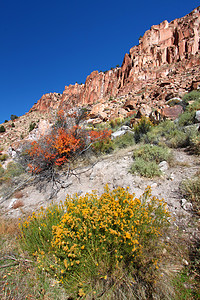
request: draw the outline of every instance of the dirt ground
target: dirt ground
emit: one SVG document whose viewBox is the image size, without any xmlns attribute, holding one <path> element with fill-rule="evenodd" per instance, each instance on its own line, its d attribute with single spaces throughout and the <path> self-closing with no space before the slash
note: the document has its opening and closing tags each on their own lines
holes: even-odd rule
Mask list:
<svg viewBox="0 0 200 300">
<path fill-rule="evenodd" d="M 78 195 L 82 195 L 95 189 L 99 195 L 104 191 L 105 184 L 108 184 L 111 189 L 120 186 L 125 188 L 129 187 L 131 193 L 135 193 L 138 198 L 141 195 L 147 186 L 151 186 L 153 195 L 164 199 L 168 205 L 169 209 L 176 217 L 176 219 L 181 218 L 187 219 L 190 215 L 192 207 L 191 203 L 186 202 L 180 192 L 180 185 L 182 181 L 192 177 L 200 167 L 200 162 L 199 157 L 189 154 L 184 150 L 172 150 L 174 157 L 172 163 L 166 167 L 161 177 L 150 179 L 131 174 L 129 170 L 133 160 L 132 156 L 133 148 L 127 148 L 112 154 L 101 157 L 97 160 L 91 158 L 94 164 L 82 167 L 78 167 L 75 171 L 76 175 L 72 175 L 69 179 L 63 177 L 64 181 L 70 185 L 66 188 L 61 189 L 53 199 L 53 201 L 64 201 L 67 194 L 71 194 L 78 193 Z M 3 197 L 0 201 L 1 209 L 1 214 L 11 217 L 20 217 L 24 214 L 30 213 L 36 210 L 41 206 L 47 206 L 50 202 L 51 185 L 47 186 L 46 191 L 39 192 L 34 185 L 28 183 L 21 192 L 23 196 L 20 199 L 24 206 L 17 208 L 13 208 L 13 204 L 16 202 L 16 198 L 12 197 L 4 201 Z"/>
</svg>

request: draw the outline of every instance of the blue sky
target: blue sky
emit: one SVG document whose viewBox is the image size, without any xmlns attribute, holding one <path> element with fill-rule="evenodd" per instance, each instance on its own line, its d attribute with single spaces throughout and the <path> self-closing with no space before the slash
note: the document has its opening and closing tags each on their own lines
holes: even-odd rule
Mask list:
<svg viewBox="0 0 200 300">
<path fill-rule="evenodd" d="M 190 12 L 199 5 L 199 1 L 177 0 L 162 1 L 158 0 L 146 1 L 118 1 L 108 0 L 94 1 L 40 0 L 17 0 L 0 0 L 0 124 L 14 114 L 19 116 L 25 114 L 42 95 L 49 92 L 63 92 L 65 85 L 85 82 L 87 76 L 94 70 L 103 71 L 122 63 L 125 54 L 132 47 L 138 44 L 139 37 L 153 25 L 158 24 L 164 20 L 170 21 L 183 16 Z"/>
</svg>

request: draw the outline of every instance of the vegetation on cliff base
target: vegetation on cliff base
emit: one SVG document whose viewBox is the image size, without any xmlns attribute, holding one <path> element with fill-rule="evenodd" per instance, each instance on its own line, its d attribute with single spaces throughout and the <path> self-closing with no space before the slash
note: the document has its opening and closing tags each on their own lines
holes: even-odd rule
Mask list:
<svg viewBox="0 0 200 300">
<path fill-rule="evenodd" d="M 169 214 L 163 201 L 151 196 L 148 188 L 139 200 L 122 188 L 111 191 L 108 188 L 100 198 L 94 193 L 88 194 L 83 197 L 67 197 L 65 204 L 53 205 L 34 214 L 27 220 L 21 223 L 21 249 L 17 241 L 10 237 L 9 252 L 13 255 L 3 255 L 4 260 L 0 260 L 0 295 L 2 299 L 24 299 L 28 298 L 43 299 L 96 299 L 148 299 L 152 298 L 161 299 L 196 299 L 200 297 L 197 286 L 199 277 L 199 243 L 186 247 L 175 240 L 176 232 L 173 227 L 169 228 Z M 93 153 L 99 154 L 103 152 L 108 152 L 116 147 L 125 147 L 134 143 L 133 134 L 128 134 L 111 141 L 109 129 L 93 130 L 86 130 L 79 125 L 80 116 L 62 117 L 62 111 L 57 122 L 52 129 L 45 145 L 44 138 L 28 147 L 23 155 L 27 163 L 32 164 L 32 172 L 37 175 L 42 173 L 40 168 L 44 159 L 49 158 L 45 162 L 48 170 L 58 171 L 60 167 L 74 159 L 90 146 Z M 193 124 L 194 120 L 190 113 L 199 105 L 198 99 L 187 105 L 185 116 L 177 122 L 167 121 L 163 122 L 157 126 L 153 126 L 148 119 L 141 121 L 136 126 L 135 140 L 148 144 L 134 151 L 133 157 L 138 168 L 144 167 L 144 176 L 147 169 L 153 172 L 150 177 L 160 174 L 157 164 L 163 160 L 170 161 L 170 152 L 166 145 L 170 147 L 186 147 L 196 154 L 200 154 L 200 134 L 194 127 L 185 130 L 184 125 Z M 199 172 L 195 178 L 183 183 L 181 188 L 184 197 L 193 203 L 194 211 L 199 215 Z M 182 261 L 179 266 L 180 270 L 171 271 L 169 265 L 173 266 L 173 260 L 182 260 L 188 250 L 188 264 L 184 269 Z M 18 176 L 16 166 L 11 166 L 5 171 L 0 164 L 0 178 L 4 178 L 7 171 L 8 177 Z M 8 241 L 3 237 L 8 225 L 1 221 L 0 230 L 1 247 L 8 247 Z M 10 224 L 11 231 L 16 229 Z M 191 281 L 195 276 L 197 281 Z M 153 161 L 155 165 L 149 165 Z"/>
</svg>

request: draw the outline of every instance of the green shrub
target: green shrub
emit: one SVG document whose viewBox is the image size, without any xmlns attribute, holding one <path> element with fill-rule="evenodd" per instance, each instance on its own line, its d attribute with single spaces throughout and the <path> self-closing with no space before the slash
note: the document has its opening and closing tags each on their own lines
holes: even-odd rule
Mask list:
<svg viewBox="0 0 200 300">
<path fill-rule="evenodd" d="M 0 165 L 0 177 L 3 176 L 5 171 L 1 164 Z"/>
<path fill-rule="evenodd" d="M 167 141 L 166 139 L 166 143 L 169 147 L 176 148 L 180 148 L 189 146 L 189 134 L 188 132 L 184 132 L 178 129 L 173 130 L 168 136 Z"/>
<path fill-rule="evenodd" d="M 153 298 L 151 294 L 159 289 L 160 284 L 156 284 L 156 280 L 160 277 L 159 267 L 163 257 L 163 249 L 166 245 L 165 234 L 169 224 L 169 214 L 163 201 L 151 196 L 150 188 L 146 189 L 142 196 L 138 199 L 129 193 L 127 189 L 120 188 L 110 191 L 107 186 L 103 195 L 99 197 L 94 193 L 88 194 L 82 197 L 76 196 L 72 197 L 68 196 L 62 210 L 57 209 L 53 206 L 34 215 L 21 225 L 21 243 L 23 248 L 27 250 L 37 258 L 39 268 L 49 273 L 58 280 L 65 287 L 71 298 L 76 299 L 131 299 L 144 297 L 148 299 Z M 138 288 L 142 286 L 142 291 Z"/>
<path fill-rule="evenodd" d="M 147 134 L 148 131 L 150 131 L 153 125 L 149 119 L 145 117 L 142 117 L 138 124 L 134 126 L 134 132 L 135 132 L 134 136 L 136 143 L 140 142 L 141 139 L 143 135 Z"/>
<path fill-rule="evenodd" d="M 30 132 L 36 127 L 36 123 L 30 123 L 29 128 L 29 132 Z"/>
<path fill-rule="evenodd" d="M 200 99 L 200 91 L 196 90 L 194 90 L 188 93 L 183 96 L 183 100 L 184 104 L 186 104 L 187 106 L 188 102 L 193 101 L 199 101 Z"/>
<path fill-rule="evenodd" d="M 195 120 L 195 111 L 185 111 L 185 112 L 181 114 L 178 120 L 179 127 L 180 126 L 185 126 L 189 125 L 194 124 Z"/>
<path fill-rule="evenodd" d="M 8 157 L 8 155 L 6 154 L 1 154 L 0 157 L 0 161 L 6 161 Z"/>
<path fill-rule="evenodd" d="M 170 148 L 152 145 L 147 144 L 142 146 L 133 152 L 133 157 L 135 160 L 130 169 L 130 172 L 134 174 L 135 173 L 137 173 L 145 177 L 151 178 L 155 176 L 160 176 L 162 173 L 158 165 L 161 161 L 166 161 L 170 162 L 172 158 L 172 155 L 169 149 Z"/>
<path fill-rule="evenodd" d="M 162 174 L 161 170 L 160 170 L 158 165 L 154 162 L 149 161 L 145 161 L 145 160 L 141 158 L 137 158 L 130 168 L 130 172 L 134 174 L 138 174 L 145 177 L 150 178 L 152 178 L 156 176 L 160 176 Z"/>
<path fill-rule="evenodd" d="M 173 284 L 175 289 L 176 289 L 176 294 L 174 298 L 174 300 L 186 299 L 190 300 L 195 299 L 200 299 L 200 293 L 198 287 L 198 285 L 195 289 L 193 276 L 189 268 L 185 268 L 179 272 L 173 280 Z"/>
<path fill-rule="evenodd" d="M 98 155 L 101 154 L 106 154 L 107 152 L 107 154 L 112 152 L 114 148 L 113 146 L 113 142 L 109 139 L 104 139 L 106 140 L 101 140 L 96 142 L 92 145 L 92 149 L 94 153 Z"/>
<path fill-rule="evenodd" d="M 169 161 L 171 158 L 171 153 L 170 148 L 153 145 L 146 144 L 148 145 L 142 145 L 141 147 L 134 151 L 133 156 L 134 159 L 139 158 L 143 159 L 145 161 L 150 162 L 155 161 L 153 162 L 159 163 L 162 161 Z"/>
<path fill-rule="evenodd" d="M 17 116 L 12 114 L 10 118 L 12 121 L 13 121 L 19 117 Z"/>
<path fill-rule="evenodd" d="M 51 248 L 51 242 L 53 237 L 52 230 L 52 226 L 59 224 L 64 213 L 64 209 L 62 204 L 59 205 L 55 204 L 51 204 L 46 210 L 42 206 L 37 214 L 35 212 L 30 216 L 28 218 L 20 227 L 21 233 L 21 244 L 23 249 L 28 251 L 30 254 L 41 253 L 45 252 L 48 253 Z"/>
<path fill-rule="evenodd" d="M 95 129 L 95 128 L 99 130 L 108 129 L 110 129 L 110 124 L 107 122 L 103 122 L 98 124 L 92 125 L 93 124 L 88 124 L 88 127 Z"/>
<path fill-rule="evenodd" d="M 180 126 L 185 126 L 190 125 L 195 123 L 195 114 L 197 110 L 200 110 L 200 92 L 198 91 L 193 91 L 190 93 L 186 94 L 184 99 L 185 111 L 179 118 L 178 123 Z M 190 102 L 192 103 L 189 103 Z"/>
<path fill-rule="evenodd" d="M 197 130 L 196 133 L 194 130 L 189 136 L 189 142 L 191 151 L 195 154 L 200 155 L 200 134 Z"/>
<path fill-rule="evenodd" d="M 200 99 L 198 100 L 197 100 L 190 104 L 186 109 L 187 111 L 191 111 L 191 112 L 195 111 L 200 110 Z"/>
<path fill-rule="evenodd" d="M 188 146 L 190 143 L 189 139 L 190 137 L 190 133 L 179 129 L 179 127 L 173 122 L 169 120 L 166 121 L 161 123 L 157 126 L 154 126 L 151 131 L 146 134 L 143 138 L 142 140 L 146 143 L 163 144 L 163 143 L 167 145 L 169 147 L 175 148 L 184 147 Z"/>
<path fill-rule="evenodd" d="M 172 131 L 173 131 L 177 128 L 176 127 L 175 123 L 169 120 L 167 120 L 165 121 L 160 123 L 159 125 L 152 127 L 151 131 L 147 132 L 147 133 L 143 138 L 143 140 L 147 143 L 157 143 L 157 144 L 161 141 L 162 141 L 166 138 L 168 138 Z"/>
<path fill-rule="evenodd" d="M 19 163 L 11 162 L 9 162 L 7 166 L 7 168 L 5 174 L 6 177 L 9 178 L 15 177 L 21 175 L 24 171 L 22 167 Z"/>
<path fill-rule="evenodd" d="M 0 133 L 2 133 L 6 131 L 5 127 L 2 125 L 0 127 Z"/>
<path fill-rule="evenodd" d="M 182 182 L 181 189 L 183 196 L 187 198 L 187 199 L 193 203 L 193 207 L 196 208 L 194 209 L 200 213 L 200 171 L 198 171 L 194 177 L 189 180 L 185 180 Z"/>
<path fill-rule="evenodd" d="M 120 118 L 115 118 L 117 119 L 113 119 L 110 121 L 110 125 L 112 129 L 116 129 L 122 124 L 123 120 Z"/>
<path fill-rule="evenodd" d="M 123 135 L 118 137 L 113 140 L 114 148 L 120 148 L 118 149 L 129 147 L 127 146 L 131 146 L 135 144 L 135 142 L 133 133 L 127 132 L 127 133 Z"/>
</svg>

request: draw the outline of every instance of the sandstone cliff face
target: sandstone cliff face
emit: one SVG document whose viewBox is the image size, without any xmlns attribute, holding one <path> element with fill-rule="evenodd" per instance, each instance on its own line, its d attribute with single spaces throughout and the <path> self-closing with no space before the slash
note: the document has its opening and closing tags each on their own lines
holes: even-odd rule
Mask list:
<svg viewBox="0 0 200 300">
<path fill-rule="evenodd" d="M 60 103 L 62 96 L 62 94 L 58 93 L 46 93 L 48 94 L 44 94 L 38 102 L 34 104 L 30 111 L 38 111 L 42 112 L 43 111 L 47 112 L 51 109 L 55 110 L 59 108 L 58 107 Z"/>
<path fill-rule="evenodd" d="M 55 93 L 46 94 L 33 106 L 32 110 L 44 111 L 48 111 L 52 109 L 62 109 L 66 110 L 74 106 L 93 105 L 98 102 L 103 103 L 107 101 L 113 97 L 119 100 L 118 105 L 113 104 L 114 112 L 105 115 L 105 111 L 101 110 L 101 116 L 105 119 L 121 115 L 125 116 L 124 108 L 130 115 L 130 111 L 142 109 L 146 105 L 152 108 L 161 109 L 167 106 L 166 102 L 171 98 L 176 97 L 197 86 L 199 86 L 200 80 L 199 68 L 200 62 L 200 6 L 189 14 L 180 19 L 176 19 L 169 23 L 164 20 L 161 24 L 152 26 L 150 30 L 146 31 L 144 35 L 139 41 L 139 45 L 133 47 L 125 56 L 121 67 L 110 70 L 104 73 L 96 71 L 92 72 L 87 78 L 85 84 L 78 84 L 66 86 L 62 95 Z M 131 108 L 123 103 L 128 100 L 134 103 Z M 119 111 L 119 102 L 123 100 Z M 109 106 L 104 108 L 108 110 Z"/>
<path fill-rule="evenodd" d="M 28 114 L 19 118 L 15 122 L 15 129 L 11 128 L 11 121 L 5 124 L 6 132 L 1 134 L 1 144 L 8 144 L 26 136 L 29 131 L 29 127 L 30 123 L 38 123 L 40 119 L 48 119 L 50 123 L 55 121 L 54 119 L 57 110 L 62 109 L 67 110 L 76 106 L 87 106 L 90 110 L 90 114 L 88 122 L 94 124 L 117 118 L 121 118 L 145 115 L 158 121 L 164 116 L 175 119 L 181 111 L 180 106 L 171 109 L 167 102 L 173 98 L 181 97 L 186 92 L 191 90 L 200 88 L 200 6 L 189 14 L 184 17 L 171 22 L 163 21 L 161 24 L 152 26 L 139 41 L 139 45 L 133 47 L 125 56 L 121 67 L 110 70 L 104 73 L 96 71 L 92 72 L 87 78 L 85 84 L 80 85 L 78 84 L 66 86 L 63 94 L 55 93 L 50 93 L 43 95 L 41 99 L 34 105 Z"/>
<path fill-rule="evenodd" d="M 198 8 L 191 13 L 183 18 L 177 19 L 169 23 L 164 20 L 161 24 L 152 26 L 150 30 L 148 30 L 140 40 L 139 46 L 134 47 L 130 49 L 129 60 L 124 61 L 122 68 L 125 67 L 125 75 L 132 80 L 141 80 L 157 78 L 157 74 L 156 69 L 165 64 L 171 64 L 179 61 L 183 59 L 188 59 L 197 54 L 199 50 L 200 18 L 200 9 Z M 122 85 L 125 84 L 123 80 Z M 126 69 L 129 68 L 130 72 Z"/>
</svg>

